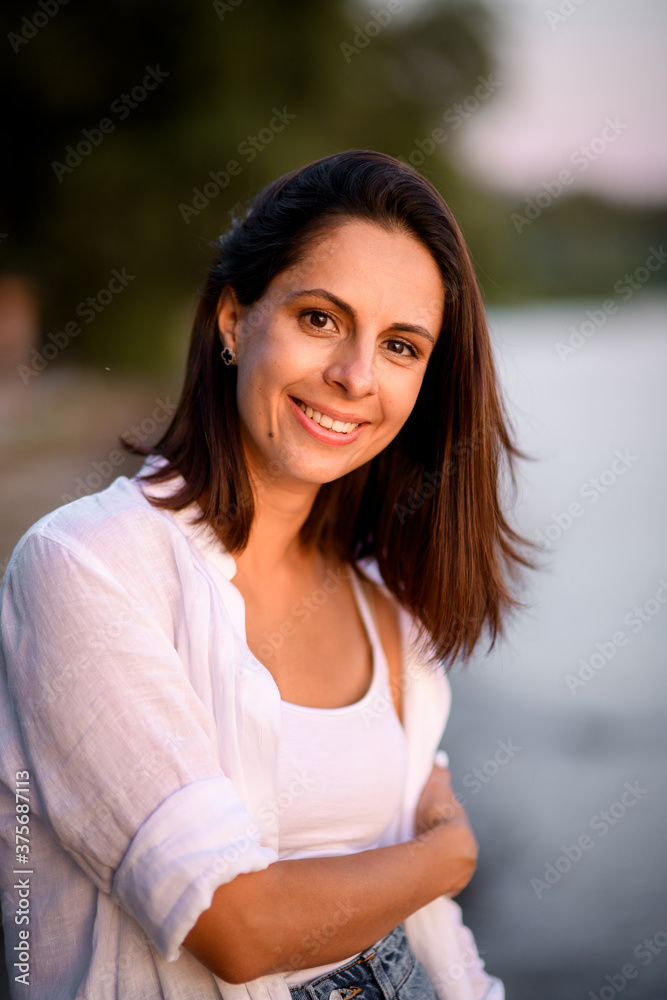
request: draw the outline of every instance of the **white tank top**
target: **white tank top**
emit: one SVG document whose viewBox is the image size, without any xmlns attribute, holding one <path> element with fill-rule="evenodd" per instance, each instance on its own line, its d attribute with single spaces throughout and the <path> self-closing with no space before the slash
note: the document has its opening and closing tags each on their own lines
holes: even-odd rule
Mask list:
<svg viewBox="0 0 667 1000">
<path fill-rule="evenodd" d="M 351 573 L 352 586 L 372 650 L 373 674 L 369 689 L 359 702 L 339 708 L 314 708 L 281 701 L 282 724 L 278 758 L 279 860 L 349 854 L 397 842 L 399 818 L 407 769 L 407 751 L 404 732 L 395 710 L 390 688 L 387 662 L 365 597 L 357 578 Z M 340 961 L 287 973 L 287 985 L 298 984 L 344 964 Z M 331 918 L 335 920 L 336 900 L 331 899 Z"/>
</svg>

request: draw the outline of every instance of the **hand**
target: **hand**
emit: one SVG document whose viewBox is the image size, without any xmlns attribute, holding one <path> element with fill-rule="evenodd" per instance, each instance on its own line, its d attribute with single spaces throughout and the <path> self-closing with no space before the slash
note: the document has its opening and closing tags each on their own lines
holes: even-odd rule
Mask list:
<svg viewBox="0 0 667 1000">
<path fill-rule="evenodd" d="M 422 792 L 416 809 L 415 828 L 418 835 L 437 826 L 454 819 L 461 820 L 468 824 L 466 813 L 456 797 L 451 787 L 451 775 L 449 769 L 434 764 L 430 775 Z"/>
<path fill-rule="evenodd" d="M 438 873 L 444 880 L 443 894 L 454 896 L 467 885 L 475 871 L 478 852 L 478 846 L 469 824 L 465 811 L 457 799 L 451 787 L 451 776 L 448 769 L 435 763 L 417 805 L 415 823 L 418 842 L 429 845 L 438 855 L 440 862 Z"/>
</svg>

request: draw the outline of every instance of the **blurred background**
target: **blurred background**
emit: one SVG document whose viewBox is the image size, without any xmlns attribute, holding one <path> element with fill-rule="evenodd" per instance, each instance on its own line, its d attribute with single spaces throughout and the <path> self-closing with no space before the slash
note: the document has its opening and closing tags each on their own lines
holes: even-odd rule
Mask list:
<svg viewBox="0 0 667 1000">
<path fill-rule="evenodd" d="M 667 537 L 664 527 L 667 337 L 667 7 L 659 0 L 450 0 L 378 0 L 377 4 L 294 0 L 137 1 L 100 4 L 5 0 L 0 237 L 0 572 L 22 533 L 45 512 L 135 472 L 138 463 L 117 448 L 120 433 L 147 444 L 164 431 L 178 393 L 197 290 L 210 258 L 209 244 L 258 188 L 289 169 L 344 148 L 366 147 L 403 157 L 443 191 L 466 235 L 485 297 L 500 371 L 519 444 L 533 459 L 522 464 L 518 494 L 506 501 L 519 528 L 539 546 L 541 570 L 527 582 L 525 610 L 495 649 L 451 673 L 455 704 L 443 744 L 450 753 L 455 788 L 468 808 L 482 848 L 478 874 L 459 900 L 490 971 L 504 979 L 509 1000 L 663 1000 L 667 995 L 666 727 Z"/>
</svg>

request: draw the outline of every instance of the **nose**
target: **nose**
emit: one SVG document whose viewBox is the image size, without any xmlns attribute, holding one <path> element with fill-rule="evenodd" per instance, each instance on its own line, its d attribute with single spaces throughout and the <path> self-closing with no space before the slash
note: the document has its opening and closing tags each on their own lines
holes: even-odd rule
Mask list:
<svg viewBox="0 0 667 1000">
<path fill-rule="evenodd" d="M 374 336 L 365 338 L 358 335 L 348 339 L 336 347 L 334 355 L 324 373 L 324 378 L 328 385 L 343 389 L 348 398 L 360 398 L 377 393 L 378 387 L 376 368 L 376 349 Z"/>
</svg>

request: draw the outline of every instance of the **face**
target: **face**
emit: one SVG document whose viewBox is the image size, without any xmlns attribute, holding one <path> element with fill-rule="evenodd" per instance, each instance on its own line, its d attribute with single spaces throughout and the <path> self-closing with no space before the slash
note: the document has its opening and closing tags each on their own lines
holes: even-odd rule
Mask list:
<svg viewBox="0 0 667 1000">
<path fill-rule="evenodd" d="M 221 341 L 235 351 L 238 366 L 237 395 L 243 444 L 250 470 L 261 478 L 306 491 L 344 475 L 372 459 L 397 435 L 413 408 L 442 322 L 445 292 L 439 270 L 429 252 L 414 237 L 384 229 L 373 223 L 349 220 L 323 233 L 296 266 L 277 275 L 262 298 L 250 307 L 240 307 L 231 293 L 223 296 L 218 316 Z"/>
</svg>

